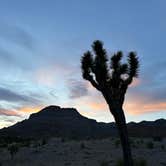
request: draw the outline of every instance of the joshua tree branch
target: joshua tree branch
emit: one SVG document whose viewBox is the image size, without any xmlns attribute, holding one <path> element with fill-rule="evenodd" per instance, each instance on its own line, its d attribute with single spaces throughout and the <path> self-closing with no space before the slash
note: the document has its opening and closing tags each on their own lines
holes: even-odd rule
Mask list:
<svg viewBox="0 0 166 166">
<path fill-rule="evenodd" d="M 101 90 L 98 84 L 94 79 L 92 75 L 90 75 L 86 78 L 92 85 L 93 86 L 98 90 L 100 91 Z"/>
</svg>

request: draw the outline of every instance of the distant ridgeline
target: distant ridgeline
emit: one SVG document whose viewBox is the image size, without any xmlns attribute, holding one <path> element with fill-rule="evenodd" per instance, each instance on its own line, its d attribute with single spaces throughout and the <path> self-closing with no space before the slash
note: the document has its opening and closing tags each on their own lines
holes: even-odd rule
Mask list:
<svg viewBox="0 0 166 166">
<path fill-rule="evenodd" d="M 62 108 L 58 106 L 48 106 L 37 113 L 31 114 L 29 119 L 25 120 L 7 128 L 0 129 L 0 137 L 3 136 L 19 137 L 28 138 L 54 137 L 61 137 L 75 139 L 99 138 L 101 138 L 116 136 L 118 134 L 114 123 L 108 123 L 96 122 L 96 120 L 86 118 L 79 113 L 76 109 L 72 108 Z M 166 137 L 166 120 L 161 119 L 154 121 L 144 121 L 137 123 L 132 122 L 128 124 L 129 135 L 139 137 Z"/>
</svg>

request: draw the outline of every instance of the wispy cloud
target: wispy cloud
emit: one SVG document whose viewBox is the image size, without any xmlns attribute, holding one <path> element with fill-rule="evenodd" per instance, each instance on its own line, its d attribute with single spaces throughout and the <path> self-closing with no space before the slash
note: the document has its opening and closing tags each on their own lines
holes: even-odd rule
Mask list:
<svg viewBox="0 0 166 166">
<path fill-rule="evenodd" d="M 87 85 L 84 81 L 80 81 L 75 79 L 69 79 L 67 80 L 67 84 L 69 91 L 69 97 L 73 99 L 75 98 L 79 98 L 85 96 L 89 95 L 88 94 L 88 89 Z"/>
<path fill-rule="evenodd" d="M 143 101 L 137 101 L 133 102 L 129 102 L 125 103 L 124 110 L 126 110 L 127 113 L 131 115 L 139 115 L 143 114 L 142 115 L 146 113 L 146 114 L 149 113 L 162 112 L 166 112 L 166 102 L 158 102 L 150 103 L 146 103 Z"/>
<path fill-rule="evenodd" d="M 0 108 L 0 116 L 3 116 L 1 115 L 6 116 L 12 116 L 21 117 L 21 113 L 20 115 L 17 111 L 4 109 L 5 108 Z"/>
<path fill-rule="evenodd" d="M 1 38 L 8 41 L 18 45 L 19 46 L 23 47 L 29 50 L 30 50 L 34 49 L 35 45 L 34 39 L 33 38 L 30 34 L 29 32 L 24 29 L 20 27 L 15 25 L 11 25 L 6 23 L 2 23 L 1 21 L 0 32 L 0 38 Z"/>
<path fill-rule="evenodd" d="M 9 89 L 3 88 L 5 87 L 0 87 L 0 101 L 16 102 L 21 103 L 31 103 L 31 104 L 35 103 L 39 103 L 39 99 L 35 98 L 36 97 L 29 96 L 22 94 L 20 94 Z"/>
</svg>

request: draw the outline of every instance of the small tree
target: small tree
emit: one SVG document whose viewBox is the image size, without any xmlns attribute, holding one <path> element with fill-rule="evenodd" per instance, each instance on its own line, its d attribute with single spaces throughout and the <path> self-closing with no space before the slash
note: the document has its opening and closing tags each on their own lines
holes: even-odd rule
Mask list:
<svg viewBox="0 0 166 166">
<path fill-rule="evenodd" d="M 125 117 L 124 112 L 122 107 L 124 102 L 125 94 L 128 87 L 132 82 L 133 81 L 133 77 L 137 77 L 138 76 L 138 72 L 139 62 L 137 57 L 135 53 L 131 51 L 128 55 L 128 60 L 127 58 L 128 63 L 122 64 L 121 65 L 121 60 L 124 54 L 120 51 L 113 55 L 110 60 L 110 64 L 108 64 L 108 59 L 106 51 L 103 47 L 103 43 L 102 42 L 97 40 L 92 44 L 92 48 L 95 55 L 95 56 L 89 51 L 85 52 L 81 60 L 82 75 L 84 79 L 89 81 L 95 88 L 101 92 L 109 107 L 110 111 L 113 115 L 119 131 L 123 152 L 124 162 L 125 166 L 133 166 L 133 162 L 131 154 L 131 150 L 129 142 L 127 129 Z"/>
</svg>

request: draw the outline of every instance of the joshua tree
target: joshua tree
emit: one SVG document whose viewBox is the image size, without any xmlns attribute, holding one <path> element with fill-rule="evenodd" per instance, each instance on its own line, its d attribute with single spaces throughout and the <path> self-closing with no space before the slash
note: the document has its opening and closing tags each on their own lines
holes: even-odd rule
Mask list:
<svg viewBox="0 0 166 166">
<path fill-rule="evenodd" d="M 109 107 L 110 111 L 112 114 L 115 120 L 119 133 L 121 141 L 123 151 L 124 163 L 125 166 L 133 166 L 133 162 L 132 158 L 128 135 L 126 123 L 124 112 L 122 107 L 124 102 L 125 96 L 126 91 L 128 87 L 132 82 L 134 77 L 137 77 L 138 75 L 139 62 L 135 52 L 129 52 L 127 60 L 128 63 L 121 64 L 121 60 L 124 54 L 120 51 L 116 53 L 111 57 L 110 62 L 109 64 L 106 50 L 103 48 L 103 44 L 102 42 L 97 40 L 93 42 L 92 47 L 93 51 L 95 55 L 94 56 L 92 52 L 88 51 L 83 54 L 81 61 L 82 75 L 84 79 L 89 81 L 95 88 L 101 92 Z"/>
</svg>

